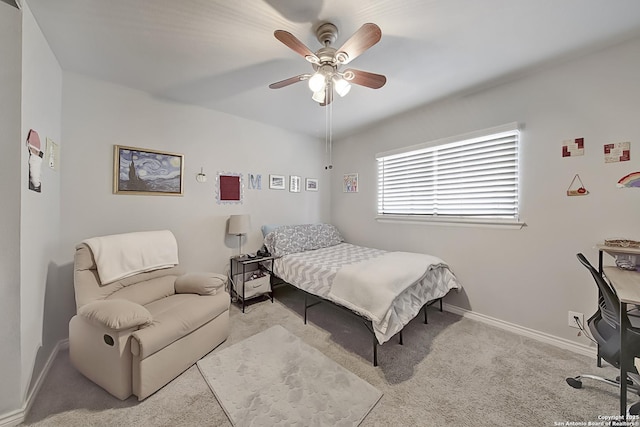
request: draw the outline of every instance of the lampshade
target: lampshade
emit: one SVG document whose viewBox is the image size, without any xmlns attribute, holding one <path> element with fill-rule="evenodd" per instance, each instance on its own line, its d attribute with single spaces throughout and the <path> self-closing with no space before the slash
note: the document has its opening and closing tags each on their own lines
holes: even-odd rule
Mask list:
<svg viewBox="0 0 640 427">
<path fill-rule="evenodd" d="M 312 98 L 315 101 L 319 103 L 324 103 L 325 101 L 325 89 L 323 89 L 313 93 Z"/>
<path fill-rule="evenodd" d="M 308 83 L 309 88 L 314 92 L 318 92 L 319 91 L 324 90 L 325 85 L 326 83 L 326 79 L 324 74 L 320 71 L 316 72 L 316 74 L 315 72 L 309 80 Z"/>
<path fill-rule="evenodd" d="M 343 97 L 348 94 L 351 88 L 351 85 L 344 79 L 340 77 L 334 76 L 333 79 L 335 89 L 338 94 L 342 97 Z"/>
<path fill-rule="evenodd" d="M 228 234 L 237 235 L 247 234 L 250 230 L 250 215 L 246 214 L 240 215 L 230 215 L 229 221 Z"/>
</svg>

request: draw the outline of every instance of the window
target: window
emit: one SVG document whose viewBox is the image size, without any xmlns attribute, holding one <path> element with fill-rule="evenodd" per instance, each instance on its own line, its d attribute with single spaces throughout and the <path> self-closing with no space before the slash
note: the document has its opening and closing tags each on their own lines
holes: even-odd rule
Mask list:
<svg viewBox="0 0 640 427">
<path fill-rule="evenodd" d="M 390 218 L 468 223 L 513 224 L 519 222 L 518 201 L 519 192 L 518 171 L 518 155 L 519 135 L 517 123 L 495 128 L 384 153 L 377 154 L 378 170 L 378 218 L 386 219 Z"/>
</svg>

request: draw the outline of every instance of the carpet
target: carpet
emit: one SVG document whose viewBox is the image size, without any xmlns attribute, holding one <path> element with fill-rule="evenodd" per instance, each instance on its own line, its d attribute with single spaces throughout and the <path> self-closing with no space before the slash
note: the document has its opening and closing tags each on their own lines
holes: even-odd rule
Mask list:
<svg viewBox="0 0 640 427">
<path fill-rule="evenodd" d="M 197 362 L 199 370 L 232 423 L 237 426 L 306 425 L 358 426 L 383 395 L 379 390 L 327 357 L 318 350 L 308 345 L 280 325 L 275 325 L 232 346 L 211 354 Z"/>
</svg>

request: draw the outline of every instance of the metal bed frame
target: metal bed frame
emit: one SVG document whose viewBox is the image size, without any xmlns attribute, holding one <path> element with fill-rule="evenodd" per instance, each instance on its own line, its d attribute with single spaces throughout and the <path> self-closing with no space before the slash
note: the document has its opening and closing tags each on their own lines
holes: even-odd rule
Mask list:
<svg viewBox="0 0 640 427">
<path fill-rule="evenodd" d="M 285 281 L 274 274 L 272 274 L 272 280 L 271 285 L 276 286 L 286 284 L 304 293 L 304 324 L 307 325 L 307 309 L 324 302 L 329 303 L 345 312 L 355 316 L 361 320 L 368 331 L 372 334 L 373 342 L 373 366 L 377 368 L 378 364 L 377 352 L 378 342 L 373 329 L 373 325 L 372 321 L 353 311 L 339 304 L 306 291 Z M 424 324 L 428 324 L 427 311 L 427 307 L 439 301 L 439 311 L 443 312 L 442 297 L 436 299 L 426 302 L 421 308 L 424 312 Z M 402 334 L 404 327 L 398 332 L 399 338 L 399 344 L 403 346 L 403 336 Z M 316 301 L 308 303 L 310 297 Z"/>
</svg>

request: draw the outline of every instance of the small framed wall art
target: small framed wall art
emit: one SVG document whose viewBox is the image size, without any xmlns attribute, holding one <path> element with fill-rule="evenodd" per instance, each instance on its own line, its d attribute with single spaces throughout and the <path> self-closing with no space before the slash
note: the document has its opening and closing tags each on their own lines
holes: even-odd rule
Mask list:
<svg viewBox="0 0 640 427">
<path fill-rule="evenodd" d="M 628 141 L 626 142 L 613 143 L 604 145 L 604 153 L 605 163 L 610 163 L 621 162 L 630 160 L 630 142 Z"/>
<path fill-rule="evenodd" d="M 114 145 L 113 194 L 147 195 L 183 195 L 183 185 L 184 155 L 180 154 L 148 149 Z"/>
<path fill-rule="evenodd" d="M 301 188 L 301 177 L 299 176 L 290 176 L 289 187 L 289 191 L 292 192 L 300 192 Z"/>
<path fill-rule="evenodd" d="M 238 173 L 233 173 L 219 172 L 217 178 L 216 198 L 218 203 L 242 203 L 243 193 L 243 181 L 242 174 Z"/>
<path fill-rule="evenodd" d="M 269 188 L 272 189 L 284 190 L 286 188 L 285 177 L 286 176 L 280 175 L 269 175 Z"/>
<path fill-rule="evenodd" d="M 350 193 L 354 193 L 358 192 L 358 174 L 356 173 L 350 173 L 348 174 L 344 174 L 343 179 L 343 192 Z"/>
<path fill-rule="evenodd" d="M 312 178 L 306 178 L 306 183 L 305 181 L 306 186 L 305 187 L 306 191 L 318 191 L 318 179 Z"/>
</svg>

